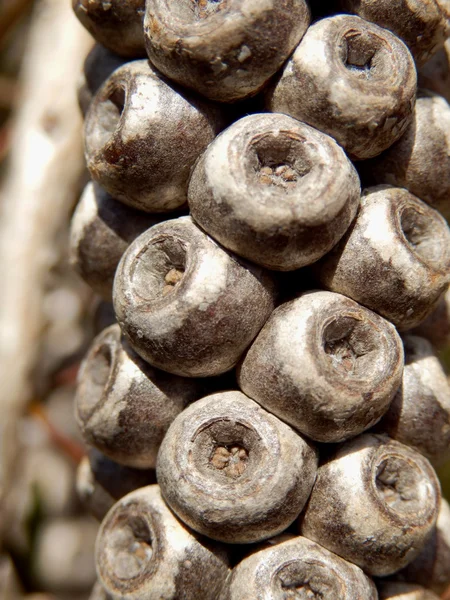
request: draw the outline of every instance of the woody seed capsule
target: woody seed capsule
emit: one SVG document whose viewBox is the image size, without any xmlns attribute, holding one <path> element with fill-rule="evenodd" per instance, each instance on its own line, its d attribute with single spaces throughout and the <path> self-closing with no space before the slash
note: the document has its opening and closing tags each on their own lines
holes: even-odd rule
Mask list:
<svg viewBox="0 0 450 600">
<path fill-rule="evenodd" d="M 435 473 L 427 459 L 408 447 L 383 435 L 363 434 L 339 447 L 319 468 L 317 478 L 306 509 L 301 526 L 301 534 L 362 568 L 370 575 L 383 576 L 391 574 L 405 566 L 417 556 L 424 546 L 436 522 L 440 500 L 440 487 Z"/>
<path fill-rule="evenodd" d="M 410 333 L 426 338 L 438 350 L 443 349 L 446 345 L 450 343 L 450 287 L 441 297 L 432 313 L 417 328 L 413 329 Z"/>
<path fill-rule="evenodd" d="M 196 382 L 175 376 L 156 370 L 146 363 L 133 351 L 122 337 L 118 324 L 110 327 L 96 337 L 81 367 L 75 401 L 76 417 L 86 443 L 94 446 L 111 459 L 121 464 L 142 469 L 154 468 L 159 446 L 171 422 L 185 407 L 188 403 L 198 398 L 199 390 Z"/>
<path fill-rule="evenodd" d="M 360 568 L 346 561 L 317 544 L 303 537 L 296 537 L 255 553 L 245 559 L 234 568 L 227 580 L 219 600 L 285 600 L 289 598 L 309 599 L 318 598 L 322 600 L 379 600 L 374 583 L 366 576 Z"/>
<path fill-rule="evenodd" d="M 111 300 L 114 276 L 118 264 L 122 255 L 131 242 L 141 233 L 162 219 L 155 216 L 151 216 L 126 206 L 115 200 L 104 190 L 99 186 L 91 182 L 86 187 L 82 195 L 72 218 L 70 233 L 70 259 L 71 265 L 90 286 L 95 291 L 107 300 Z"/>
<path fill-rule="evenodd" d="M 158 486 L 154 485 L 139 489 L 122 498 L 110 511 L 101 525 L 96 544 L 96 562 L 99 579 L 105 590 L 115 598 L 119 597 L 123 600 L 215 600 L 229 571 L 227 554 L 218 546 L 201 539 L 186 528 L 177 520 L 162 500 Z"/>
<path fill-rule="evenodd" d="M 321 20 L 311 26 L 285 66 L 280 78 L 268 94 L 267 102 L 270 110 L 287 114 L 311 125 L 335 138 L 353 159 L 365 159 L 378 155 L 401 137 L 411 120 L 414 106 L 417 78 L 414 62 L 406 46 L 390 32 L 357 17 L 345 15 L 340 15 Z"/>
<path fill-rule="evenodd" d="M 145 60 L 129 62 L 114 72 L 95 96 L 85 120 L 85 152 L 87 164 L 93 180 L 100 184 L 116 199 L 136 208 L 149 212 L 167 212 L 185 204 L 187 197 L 187 188 L 191 167 L 222 127 L 222 118 L 219 109 L 185 93 L 181 94 Z"/>
<path fill-rule="evenodd" d="M 354 436 L 376 423 L 386 411 L 401 382 L 403 363 L 403 350 L 401 340 L 392 325 L 374 313 L 341 295 L 323 291 L 307 292 L 293 301 L 285 303 L 275 310 L 247 353 L 238 372 L 239 387 L 248 395 L 268 410 L 314 440 L 325 442 L 338 442 Z"/>
<path fill-rule="evenodd" d="M 161 445 L 157 463 L 157 476 L 163 497 L 174 512 L 193 529 L 214 539 L 230 543 L 249 543 L 262 540 L 282 532 L 295 520 L 305 505 L 314 482 L 317 465 L 317 453 L 311 445 L 287 426 L 241 393 L 236 391 L 220 393 L 205 397 L 186 409 L 172 424 Z"/>
<path fill-rule="evenodd" d="M 317 274 L 322 284 L 329 289 L 352 298 L 361 304 L 377 312 L 403 330 L 415 327 L 429 315 L 450 281 L 450 231 L 443 217 L 436 211 L 405 190 L 388 186 L 379 186 L 363 191 L 359 212 L 352 226 L 335 248 L 317 264 Z"/>
<path fill-rule="evenodd" d="M 188 197 L 192 217 L 208 233 L 228 249 L 260 265 L 277 270 L 293 270 L 316 261 L 333 247 L 348 228 L 356 213 L 360 196 L 359 177 L 343 151 L 331 138 L 307 125 L 281 114 L 260 114 L 248 116 L 236 122 L 213 141 L 197 163 L 190 181 Z"/>
<path fill-rule="evenodd" d="M 259 268 L 244 265 L 222 248 L 193 223 L 190 217 L 182 217 L 156 225 L 136 239 L 124 254 L 117 270 L 114 286 L 114 306 L 119 324 L 136 352 L 152 365 L 170 372 L 191 377 L 206 377 L 223 373 L 233 367 L 266 321 L 274 307 L 274 288 L 272 279 Z"/>
<path fill-rule="evenodd" d="M 379 600 L 439 600 L 439 597 L 431 591 L 417 585 L 395 582 L 379 582 L 378 586 L 379 596 Z"/>
<path fill-rule="evenodd" d="M 422 338 L 415 336 L 405 336 L 404 340 L 405 354 L 405 366 L 403 372 L 402 384 L 386 414 L 377 426 L 377 430 L 387 434 L 394 439 L 412 447 L 425 456 L 435 465 L 441 464 L 450 459 L 450 387 L 445 373 L 429 342 Z"/>
<path fill-rule="evenodd" d="M 257 93 L 288 57 L 300 40 L 309 25 L 309 10 L 305 0 L 286 0 L 282 3 L 269 0 L 262 2 L 258 0 L 147 0 L 144 24 L 147 53 L 152 63 L 169 78 L 214 100 L 224 102 L 232 102 Z"/>
<path fill-rule="evenodd" d="M 72 6 L 75 13 L 82 24 L 101 45 L 120 56 L 132 58 L 145 56 L 145 48 L 143 32 L 143 21 L 145 0 L 72 0 Z"/>
</svg>

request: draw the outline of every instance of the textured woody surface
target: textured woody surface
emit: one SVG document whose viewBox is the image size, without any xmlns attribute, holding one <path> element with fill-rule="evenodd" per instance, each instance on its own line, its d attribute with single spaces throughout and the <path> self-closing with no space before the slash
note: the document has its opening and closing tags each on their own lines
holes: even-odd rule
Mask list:
<svg viewBox="0 0 450 600">
<path fill-rule="evenodd" d="M 128 58 L 140 57 L 145 56 L 145 48 L 143 30 L 143 23 L 145 0 L 72 0 L 72 7 L 77 17 L 83 25 L 99 43 L 111 51 Z"/>
<path fill-rule="evenodd" d="M 177 520 L 161 498 L 159 489 L 157 485 L 141 488 L 124 497 L 112 508 L 101 525 L 96 546 L 96 562 L 99 579 L 103 587 L 115 598 L 127 600 L 215 600 L 229 571 L 227 555 L 223 550 L 209 541 L 201 539 L 186 528 Z"/>
<path fill-rule="evenodd" d="M 446 217 L 450 217 L 450 106 L 444 98 L 427 91 L 421 91 L 416 102 L 413 119 L 402 138 L 381 155 L 372 161 L 368 162 L 363 168 L 372 183 L 385 183 L 407 189 L 413 194 L 439 211 Z"/>
<path fill-rule="evenodd" d="M 107 593 L 101 585 L 100 582 L 96 582 L 90 596 L 89 595 L 89 600 L 113 600 L 111 596 L 107 594 Z"/>
<path fill-rule="evenodd" d="M 405 362 L 402 384 L 389 409 L 377 427 L 378 431 L 386 433 L 392 438 L 412 447 L 425 456 L 436 466 L 450 460 L 450 386 L 443 368 L 435 354 L 431 345 L 427 340 L 416 336 L 404 336 Z"/>
<path fill-rule="evenodd" d="M 403 189 L 386 186 L 379 186 L 364 190 L 358 215 L 353 225 L 333 250 L 318 263 L 317 274 L 322 284 L 333 291 L 341 293 L 377 312 L 403 330 L 416 326 L 430 314 L 450 281 L 450 231 L 443 217 L 436 211 Z"/>
<path fill-rule="evenodd" d="M 167 212 L 180 206 L 186 202 L 188 180 L 191 168 L 197 158 L 205 149 L 221 128 L 220 110 L 188 94 L 178 91 L 153 68 L 147 60 L 129 62 L 114 72 L 97 93 L 86 116 L 85 127 L 85 156 L 92 178 L 99 183 L 115 198 L 136 208 L 150 212 Z"/>
<path fill-rule="evenodd" d="M 417 585 L 395 582 L 380 582 L 378 586 L 380 600 L 439 600 L 439 596 L 429 590 Z"/>
<path fill-rule="evenodd" d="M 307 292 L 300 297 L 279 307 L 275 310 L 247 353 L 240 367 L 238 378 L 241 389 L 265 408 L 313 439 L 324 442 L 338 442 L 354 436 L 375 424 L 386 411 L 401 382 L 403 363 L 403 350 L 400 338 L 392 325 L 377 315 L 344 296 L 324 291 Z"/>
<path fill-rule="evenodd" d="M 412 53 L 418 65 L 425 63 L 444 43 L 445 39 L 450 35 L 450 6 L 448 0 L 340 0 L 341 7 L 344 11 L 354 12 L 360 16 L 391 31 L 401 38 L 407 45 Z"/>
<path fill-rule="evenodd" d="M 274 289 L 271 277 L 258 267 L 246 266 L 222 248 L 193 223 L 190 217 L 182 217 L 156 225 L 136 239 L 124 254 L 118 268 L 114 285 L 114 306 L 119 324 L 136 352 L 156 367 L 181 375 L 203 377 L 221 374 L 233 367 L 266 321 L 274 307 Z"/>
<path fill-rule="evenodd" d="M 191 379 L 182 378 L 155 369 L 142 360 L 130 347 L 122 337 L 118 324 L 111 326 L 95 338 L 80 370 L 75 404 L 77 420 L 85 441 L 99 450 L 113 460 L 124 465 L 145 469 L 154 467 L 159 446 L 171 422 L 185 407 L 188 403 L 198 398 L 199 392 L 197 383 Z"/>
<path fill-rule="evenodd" d="M 236 122 L 213 141 L 197 163 L 190 181 L 188 199 L 192 215 L 202 228 L 223 245 L 241 256 L 268 268 L 279 270 L 293 270 L 316 261 L 333 247 L 345 232 L 356 214 L 360 196 L 359 176 L 343 151 L 330 137 L 292 118 L 278 114 L 260 114 L 248 116 Z"/>
<path fill-rule="evenodd" d="M 429 340 L 435 348 L 439 350 L 445 348 L 450 342 L 450 288 L 445 292 L 441 297 L 432 313 L 416 328 L 409 333 L 423 337 Z"/>
<path fill-rule="evenodd" d="M 153 225 L 161 221 L 163 217 L 143 213 L 114 200 L 110 195 L 97 184 L 91 182 L 86 186 L 72 218 L 70 234 L 70 259 L 71 265 L 89 285 L 95 291 L 108 301 L 112 299 L 113 282 L 116 269 L 122 255 L 131 242 L 140 234 Z"/>
<path fill-rule="evenodd" d="M 173 423 L 162 443 L 158 457 L 157 476 L 164 499 L 179 517 L 195 530 L 217 540 L 230 543 L 249 543 L 262 540 L 282 532 L 296 519 L 306 503 L 315 479 L 318 456 L 313 446 L 286 425 L 238 391 L 220 393 L 205 397 L 186 409 Z"/>
<path fill-rule="evenodd" d="M 428 62 L 424 64 L 422 68 L 418 70 L 418 87 L 429 90 L 444 97 L 449 103 L 450 99 L 450 40 L 447 40 L 444 45 Z"/>
<path fill-rule="evenodd" d="M 379 600 L 374 583 L 356 566 L 346 561 L 317 544 L 303 537 L 297 537 L 255 553 L 238 564 L 230 574 L 220 596 L 220 600 L 283 600 L 291 599 L 351 600 Z"/>
<path fill-rule="evenodd" d="M 305 512 L 301 526 L 302 534 L 364 569 L 367 574 L 382 576 L 391 574 L 407 565 L 421 552 L 437 520 L 440 501 L 440 489 L 438 480 L 429 462 L 417 452 L 383 435 L 364 434 L 339 447 L 319 468 L 317 478 Z"/>
<path fill-rule="evenodd" d="M 279 80 L 270 91 L 267 98 L 268 107 L 273 111 L 288 114 L 317 128 L 335 138 L 353 159 L 365 159 L 378 155 L 401 137 L 411 120 L 414 106 L 417 78 L 414 62 L 406 46 L 390 32 L 357 17 L 346 15 L 340 15 L 319 21 L 310 27 L 284 68 Z"/>
<path fill-rule="evenodd" d="M 305 0 L 263 0 L 149 0 L 146 4 L 146 13 L 144 22 L 147 53 L 151 61 L 160 71 L 173 80 L 197 91 L 211 99 L 224 102 L 232 102 L 257 93 L 288 57 L 300 40 L 309 25 L 309 10 Z"/>
</svg>

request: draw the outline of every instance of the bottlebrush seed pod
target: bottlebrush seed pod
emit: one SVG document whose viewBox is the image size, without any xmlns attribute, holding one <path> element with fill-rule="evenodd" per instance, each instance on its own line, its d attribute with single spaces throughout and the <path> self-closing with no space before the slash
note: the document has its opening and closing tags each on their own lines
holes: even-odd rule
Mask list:
<svg viewBox="0 0 450 600">
<path fill-rule="evenodd" d="M 442 497 L 437 523 L 419 556 L 404 569 L 395 574 L 395 578 L 418 584 L 425 586 L 439 595 L 447 589 L 450 584 L 450 506 L 446 500 Z"/>
<path fill-rule="evenodd" d="M 303 537 L 296 537 L 269 548 L 256 552 L 238 564 L 231 573 L 220 596 L 220 600 L 285 600 L 289 598 L 319 598 L 323 600 L 379 600 L 374 583 L 363 572 L 360 568 L 346 561 L 317 544 Z"/>
<path fill-rule="evenodd" d="M 439 597 L 431 591 L 417 585 L 389 581 L 387 582 L 379 582 L 378 588 L 380 600 L 439 600 Z"/>
<path fill-rule="evenodd" d="M 377 426 L 377 431 L 383 432 L 402 443 L 412 447 L 429 459 L 432 464 L 439 465 L 450 459 L 450 386 L 445 373 L 429 342 L 422 338 L 415 336 L 404 336 L 405 357 L 402 384 L 387 412 Z"/>
<path fill-rule="evenodd" d="M 115 69 L 120 67 L 124 64 L 125 59 L 108 50 L 99 44 L 96 44 L 86 57 L 81 75 L 78 82 L 77 91 L 78 102 L 82 115 L 85 116 L 88 110 L 93 98 L 102 85 Z"/>
<path fill-rule="evenodd" d="M 187 199 L 187 188 L 191 167 L 222 127 L 222 117 L 219 109 L 175 89 L 145 60 L 129 62 L 114 72 L 97 93 L 86 116 L 85 125 L 85 152 L 87 164 L 93 180 L 103 186 L 114 198 L 136 208 L 149 212 L 167 212 L 184 204 Z"/>
<path fill-rule="evenodd" d="M 436 211 L 405 190 L 388 186 L 378 186 L 365 190 L 362 196 L 359 212 L 352 226 L 332 251 L 317 263 L 316 274 L 323 285 L 331 290 L 348 296 L 385 317 L 403 331 L 416 326 L 432 312 L 441 295 L 447 288 L 450 278 L 450 231 L 443 217 Z"/>
<path fill-rule="evenodd" d="M 381 576 L 389 575 L 404 567 L 418 555 L 424 546 L 436 522 L 440 500 L 440 487 L 435 473 L 427 459 L 412 449 L 383 435 L 364 434 L 340 446 L 319 468 L 316 481 L 301 523 L 301 531 L 303 535 L 362 568 L 370 575 Z"/>
<path fill-rule="evenodd" d="M 124 600 L 215 600 L 229 571 L 227 554 L 220 547 L 199 538 L 182 525 L 173 515 L 160 496 L 159 486 L 154 485 L 139 489 L 122 498 L 111 510 L 105 518 L 100 528 L 96 545 L 96 564 L 100 582 L 107 592 L 115 598 L 119 597 Z"/>
<path fill-rule="evenodd" d="M 440 350 L 450 343 L 450 287 L 441 297 L 432 313 L 417 327 L 409 333 L 426 338 L 436 349 Z"/>
<path fill-rule="evenodd" d="M 146 0 L 72 0 L 72 6 L 76 16 L 97 42 L 111 51 L 123 57 L 132 58 L 145 56 L 145 47 L 143 29 L 143 19 Z"/>
<path fill-rule="evenodd" d="M 172 373 L 193 377 L 205 377 L 224 373 L 235 365 L 247 347 L 256 336 L 274 308 L 274 288 L 272 278 L 257 267 L 245 266 L 222 248 L 193 223 L 190 217 L 182 217 L 156 225 L 136 239 L 124 254 L 117 270 L 114 286 L 113 300 L 118 322 L 136 352 L 152 365 Z"/>
<path fill-rule="evenodd" d="M 361 17 L 391 31 L 403 40 L 409 48 L 418 65 L 425 63 L 444 43 L 445 39 L 450 35 L 450 8 L 447 0 L 414 0 L 405 2 L 404 0 L 340 0 L 340 5 L 343 11 L 355 13 Z"/>
<path fill-rule="evenodd" d="M 392 325 L 377 315 L 344 296 L 324 291 L 307 292 L 295 300 L 285 303 L 276 309 L 248 351 L 238 371 L 238 383 L 243 392 L 274 414 L 314 440 L 325 442 L 338 442 L 357 435 L 377 422 L 386 411 L 401 382 L 403 366 L 403 350 L 400 338 Z"/>
<path fill-rule="evenodd" d="M 357 17 L 346 15 L 339 15 L 321 20 L 311 26 L 287 63 L 278 81 L 268 94 L 267 101 L 270 110 L 287 114 L 311 125 L 335 138 L 353 159 L 365 159 L 378 155 L 401 137 L 412 118 L 417 82 L 416 70 L 413 59 L 405 45 L 388 31 Z"/>
<path fill-rule="evenodd" d="M 131 242 L 140 234 L 153 225 L 161 221 L 162 217 L 143 213 L 114 200 L 106 191 L 96 184 L 91 182 L 86 186 L 75 211 L 71 222 L 70 237 L 70 259 L 71 265 L 91 288 L 107 300 L 111 300 L 114 276 L 118 264 L 122 255 Z"/>
<path fill-rule="evenodd" d="M 257 93 L 289 56 L 309 26 L 309 10 L 305 0 L 287 0 L 283 2 L 252 0 L 147 0 L 144 27 L 147 53 L 152 63 L 169 78 L 214 100 L 224 102 L 233 102 Z"/>
<path fill-rule="evenodd" d="M 333 247 L 348 228 L 356 213 L 360 197 L 360 184 L 356 171 L 341 148 L 328 136 L 296 120 L 281 114 L 259 114 L 248 116 L 236 122 L 213 141 L 197 163 L 190 181 L 188 197 L 192 217 L 210 235 L 233 252 L 267 268 L 278 270 L 294 270 L 316 261 Z"/>
<path fill-rule="evenodd" d="M 441 212 L 445 217 L 450 217 L 450 166 L 448 158 L 450 154 L 450 107 L 445 99 L 430 92 L 422 91 L 418 95 L 412 121 L 402 138 L 377 158 L 362 165 L 362 171 L 371 185 L 384 183 L 407 189 L 411 193 Z"/>
<path fill-rule="evenodd" d="M 283 531 L 297 518 L 306 503 L 315 479 L 318 455 L 315 449 L 294 431 L 240 392 L 232 391 L 207 396 L 186 409 L 173 423 L 166 435 L 159 451 L 157 465 L 157 477 L 163 497 L 174 512 L 191 528 L 213 539 L 230 543 L 250 543 L 266 539 Z"/>
<path fill-rule="evenodd" d="M 114 462 L 95 449 L 91 449 L 80 463 L 77 472 L 76 486 L 78 495 L 86 509 L 96 518 L 101 521 L 116 501 L 132 491 L 157 482 L 154 470 L 142 470 L 124 466 Z"/>
<path fill-rule="evenodd" d="M 137 356 L 122 337 L 118 324 L 108 328 L 95 338 L 82 365 L 79 376 L 75 402 L 76 417 L 85 441 L 99 450 L 114 461 L 127 466 L 145 469 L 154 467 L 159 446 L 171 422 L 185 407 L 188 403 L 198 398 L 199 390 L 197 383 L 192 380 L 178 377 L 154 369 Z"/>
</svg>

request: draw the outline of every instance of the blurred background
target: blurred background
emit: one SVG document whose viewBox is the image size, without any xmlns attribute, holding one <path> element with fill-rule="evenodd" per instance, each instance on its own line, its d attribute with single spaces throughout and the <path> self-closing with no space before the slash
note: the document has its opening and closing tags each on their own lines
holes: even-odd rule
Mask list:
<svg viewBox="0 0 450 600">
<path fill-rule="evenodd" d="M 73 209 L 87 178 L 82 155 L 82 122 L 76 99 L 76 88 L 84 59 L 93 43 L 72 14 L 69 0 L 0 0 L 0 600 L 80 600 L 88 598 L 95 579 L 93 552 L 98 524 L 83 509 L 75 491 L 76 469 L 85 452 L 73 415 L 73 400 L 76 377 L 80 362 L 94 334 L 109 323 L 109 307 L 99 302 L 68 266 L 68 226 Z M 450 499 L 450 465 L 441 469 L 440 475 L 445 495 Z M 448 338 L 448 307 L 442 306 L 442 334 Z M 449 373 L 450 351 L 447 345 L 439 354 Z"/>
</svg>

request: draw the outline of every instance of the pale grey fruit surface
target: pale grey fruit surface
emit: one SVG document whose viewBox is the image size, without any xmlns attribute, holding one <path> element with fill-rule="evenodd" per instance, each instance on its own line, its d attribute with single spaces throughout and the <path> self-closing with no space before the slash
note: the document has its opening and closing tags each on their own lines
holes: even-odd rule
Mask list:
<svg viewBox="0 0 450 600">
<path fill-rule="evenodd" d="M 266 549 L 256 552 L 238 564 L 229 575 L 219 600 L 285 600 L 289 598 L 332 600 L 378 600 L 377 592 L 374 584 L 360 568 L 346 561 L 317 544 L 303 537 L 299 536 Z"/>
<path fill-rule="evenodd" d="M 111 51 L 128 58 L 133 58 L 145 56 L 145 49 L 143 29 L 143 21 L 145 5 L 145 0 L 72 0 L 72 7 L 77 17 L 83 25 L 99 43 Z"/>
<path fill-rule="evenodd" d="M 378 586 L 380 600 L 439 600 L 439 597 L 432 591 L 418 585 L 394 582 L 380 582 Z"/>
<path fill-rule="evenodd" d="M 163 217 L 143 213 L 114 200 L 110 195 L 97 184 L 90 182 L 85 188 L 72 218 L 70 230 L 70 263 L 88 285 L 106 300 L 111 300 L 114 276 L 118 264 L 123 253 L 132 241 L 140 234 L 153 225 L 161 221 Z"/>
<path fill-rule="evenodd" d="M 191 167 L 222 127 L 221 110 L 174 88 L 146 59 L 127 63 L 114 71 L 97 93 L 86 116 L 85 125 L 85 157 L 92 179 L 101 185 L 116 199 L 136 208 L 149 212 L 167 212 L 183 205 L 187 199 L 187 188 Z"/>
<path fill-rule="evenodd" d="M 190 217 L 182 217 L 156 225 L 136 239 L 125 252 L 116 273 L 113 297 L 118 322 L 136 352 L 152 365 L 172 373 L 193 377 L 203 377 L 221 374 L 233 367 L 269 317 L 274 307 L 275 292 L 272 277 L 259 267 L 244 264 L 220 246 L 195 225 Z"/>
<path fill-rule="evenodd" d="M 111 596 L 123 600 L 216 600 L 229 571 L 227 554 L 222 548 L 205 539 L 201 539 L 179 522 L 161 498 L 159 486 L 153 485 L 136 490 L 123 498 L 109 511 L 100 528 L 96 545 L 96 565 L 100 583 Z"/>
<path fill-rule="evenodd" d="M 356 214 L 360 197 L 360 182 L 355 169 L 343 151 L 333 139 L 309 126 L 283 114 L 255 114 L 240 119 L 219 135 L 208 147 L 195 166 L 189 185 L 188 200 L 193 219 L 218 242 L 239 255 L 270 269 L 279 270 L 294 270 L 316 261 L 330 250 L 346 231 Z"/>
<path fill-rule="evenodd" d="M 403 40 L 408 46 L 418 65 L 425 63 L 444 43 L 446 39 L 450 34 L 450 6 L 447 0 L 340 0 L 340 6 L 345 11 L 354 12 L 365 19 L 391 31 Z"/>
<path fill-rule="evenodd" d="M 416 103 L 412 121 L 405 133 L 395 144 L 378 157 L 364 165 L 364 170 L 371 182 L 377 184 L 384 183 L 407 189 L 413 194 L 442 213 L 445 217 L 450 217 L 450 162 L 448 158 L 450 154 L 450 107 L 446 100 L 442 97 L 427 91 L 420 91 Z"/>
<path fill-rule="evenodd" d="M 445 372 L 430 343 L 426 340 L 417 336 L 408 335 L 403 338 L 405 351 L 405 364 L 401 386 L 386 414 L 377 426 L 377 430 L 415 449 L 429 459 L 432 464 L 437 465 L 443 464 L 450 459 L 450 386 Z"/>
<path fill-rule="evenodd" d="M 187 408 L 173 423 L 166 435 L 159 451 L 157 465 L 157 477 L 163 497 L 174 512 L 189 526 L 213 539 L 230 543 L 250 543 L 263 540 L 281 532 L 294 522 L 306 503 L 315 479 L 318 455 L 313 446 L 285 424 L 238 391 L 230 391 L 207 396 Z"/>
<path fill-rule="evenodd" d="M 406 330 L 418 325 L 432 312 L 442 293 L 446 291 L 450 280 L 450 230 L 445 220 L 439 213 L 404 189 L 384 185 L 364 190 L 358 214 L 352 226 L 333 250 L 317 263 L 317 275 L 321 283 L 328 289 L 345 295 L 387 318 L 400 330 Z"/>
<path fill-rule="evenodd" d="M 400 385 L 403 367 L 403 349 L 401 340 L 393 326 L 382 318 L 342 295 L 324 291 L 312 291 L 280 306 L 275 310 L 246 354 L 238 370 L 238 383 L 243 392 L 274 414 L 314 440 L 325 442 L 338 442 L 355 436 L 376 423 L 387 410 Z"/>
<path fill-rule="evenodd" d="M 401 137 L 412 118 L 417 84 L 417 76 L 413 58 L 405 45 L 390 32 L 355 16 L 339 15 L 318 21 L 310 27 L 284 68 L 279 79 L 269 91 L 267 98 L 267 104 L 270 110 L 287 114 L 311 125 L 333 137 L 346 151 L 352 159 L 365 159 L 378 155 Z"/>
<path fill-rule="evenodd" d="M 85 441 L 118 463 L 137 468 L 146 469 L 154 467 L 159 446 L 171 422 L 185 407 L 188 403 L 198 398 L 200 393 L 198 384 L 191 379 L 183 378 L 160 371 L 147 364 L 131 349 L 121 333 L 119 325 L 114 324 L 95 338 L 83 362 L 79 375 L 75 401 L 76 418 Z"/>
<path fill-rule="evenodd" d="M 169 78 L 213 100 L 224 102 L 232 102 L 256 94 L 289 56 L 307 29 L 310 18 L 308 6 L 304 0 L 285 0 L 281 2 L 273 0 L 147 0 L 144 27 L 147 53 L 153 64 Z"/>
<path fill-rule="evenodd" d="M 450 584 L 450 506 L 446 500 L 442 497 L 441 505 L 436 525 L 425 545 L 420 555 L 411 563 L 406 568 L 395 574 L 395 578 L 422 585 L 433 591 L 438 595 L 443 594 Z"/>
<path fill-rule="evenodd" d="M 319 468 L 316 481 L 301 523 L 301 534 L 359 566 L 368 574 L 376 576 L 390 575 L 404 567 L 420 554 L 437 520 L 441 496 L 439 482 L 435 473 L 427 459 L 412 449 L 384 435 L 364 434 L 338 447 Z"/>
</svg>

